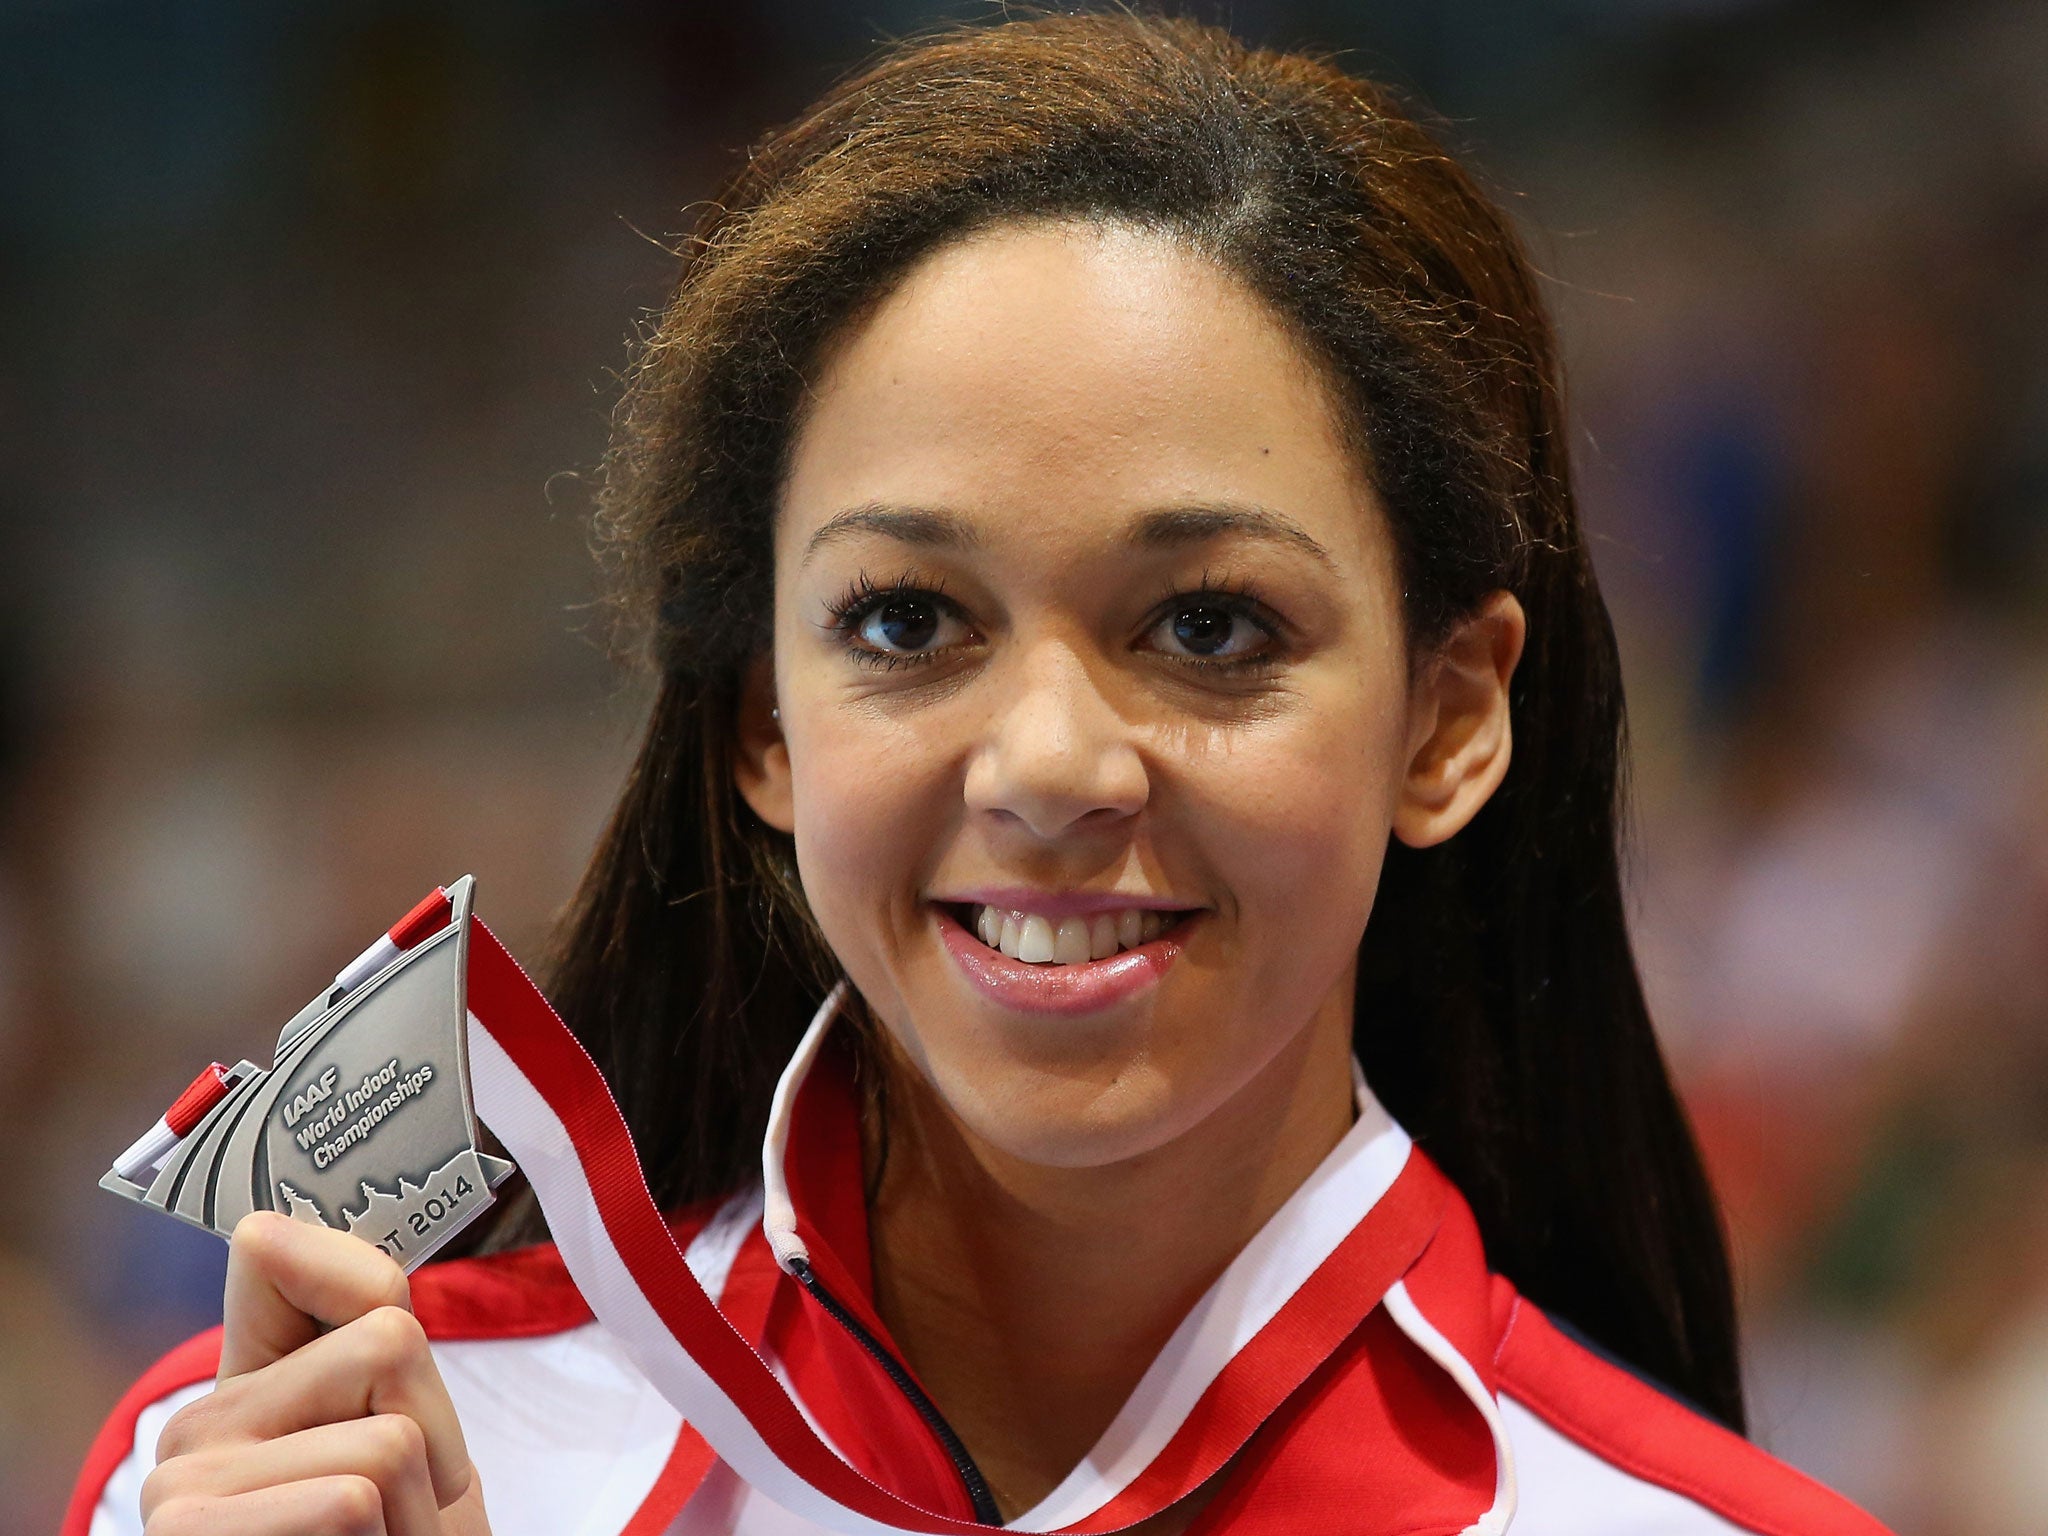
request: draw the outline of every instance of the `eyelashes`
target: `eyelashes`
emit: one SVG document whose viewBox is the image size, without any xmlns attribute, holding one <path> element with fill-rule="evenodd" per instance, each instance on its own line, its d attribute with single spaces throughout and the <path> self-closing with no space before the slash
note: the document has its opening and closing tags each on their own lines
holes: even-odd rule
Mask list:
<svg viewBox="0 0 2048 1536">
<path fill-rule="evenodd" d="M 946 594 L 944 579 L 926 580 L 910 573 L 879 585 L 864 571 L 826 605 L 828 619 L 821 627 L 835 636 L 850 661 L 878 670 L 894 671 L 937 663 L 978 638 L 964 609 Z M 1274 669 L 1284 658 L 1285 625 L 1261 599 L 1253 582 L 1205 571 L 1195 586 L 1168 585 L 1146 619 L 1141 634 L 1149 638 L 1174 621 L 1176 643 L 1187 644 L 1179 622 L 1201 614 L 1197 628 L 1212 627 L 1215 617 L 1226 618 L 1232 631 L 1242 623 L 1257 633 L 1259 646 L 1248 654 L 1218 655 L 1150 646 L 1144 648 L 1189 671 L 1213 677 L 1248 677 Z M 934 638 L 950 625 L 967 637 L 949 644 L 912 647 L 918 638 Z M 897 644 L 908 635 L 913 645 Z"/>
<path fill-rule="evenodd" d="M 892 598 L 921 597 L 953 605 L 946 599 L 943 577 L 927 583 L 912 575 L 901 576 L 885 586 L 878 586 L 863 570 L 839 597 L 829 600 L 826 605 L 830 620 L 826 627 L 843 629 L 853 625 Z"/>
</svg>

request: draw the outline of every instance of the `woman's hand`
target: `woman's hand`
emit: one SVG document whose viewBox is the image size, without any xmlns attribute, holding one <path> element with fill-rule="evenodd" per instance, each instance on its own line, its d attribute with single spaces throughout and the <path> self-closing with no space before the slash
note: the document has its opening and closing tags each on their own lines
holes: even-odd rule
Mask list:
<svg viewBox="0 0 2048 1536">
<path fill-rule="evenodd" d="M 232 1237 L 225 1295 L 225 1330 L 217 1388 L 173 1416 L 158 1442 L 159 1463 L 142 1488 L 142 1510 L 148 1536 L 488 1536 L 479 1480 L 424 1334 L 409 1308 L 409 1286 L 397 1263 L 358 1237 L 261 1211 L 240 1221 Z"/>
</svg>

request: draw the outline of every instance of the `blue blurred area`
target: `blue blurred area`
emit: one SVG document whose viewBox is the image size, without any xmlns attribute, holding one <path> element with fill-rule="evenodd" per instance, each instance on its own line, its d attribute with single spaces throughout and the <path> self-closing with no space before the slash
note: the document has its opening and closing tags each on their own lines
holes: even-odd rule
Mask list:
<svg viewBox="0 0 2048 1536">
<path fill-rule="evenodd" d="M 110 238 L 170 236 L 199 229 L 222 217 L 233 200 L 261 195 L 260 156 L 285 108 L 281 67 L 288 56 L 293 21 L 286 7 L 167 3 L 26 6 L 0 22 L 7 44 L 0 61 L 0 215 L 8 237 L 58 249 Z"/>
<path fill-rule="evenodd" d="M 602 660 L 580 520 L 630 333 L 672 278 L 663 246 L 739 151 L 886 37 L 985 5 L 318 0 L 8 0 L 0 6 L 0 1166 L 0 1534 L 49 1530 L 97 1418 L 151 1356 L 217 1316 L 221 1246 L 98 1194 L 97 1174 L 205 1059 L 261 1054 L 281 1018 L 428 885 L 473 870 L 495 927 L 529 950 L 570 888 L 617 784 L 638 704 Z M 1424 99 L 1525 225 L 1567 340 L 1580 486 L 1627 664 L 1637 755 L 1636 923 L 1654 1003 L 1728 1206 L 1744 1283 L 1758 1435 L 1912 1533 L 2032 1530 L 2048 1489 L 2048 1001 L 2048 9 L 2029 4 L 1705 0 L 1243 0 L 1226 18 L 1254 40 L 1329 48 Z"/>
</svg>

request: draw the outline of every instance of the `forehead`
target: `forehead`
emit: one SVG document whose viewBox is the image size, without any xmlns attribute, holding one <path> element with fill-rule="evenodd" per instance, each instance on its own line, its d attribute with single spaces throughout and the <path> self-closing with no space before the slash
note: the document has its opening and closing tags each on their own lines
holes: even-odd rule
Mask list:
<svg viewBox="0 0 2048 1536">
<path fill-rule="evenodd" d="M 1268 505 L 1316 528 L 1324 542 L 1369 538 L 1371 495 L 1355 456 L 1344 444 L 1323 376 L 1287 327 L 1247 285 L 1208 258 L 1163 235 L 1126 226 L 1051 221 L 998 227 L 944 247 L 923 261 L 827 354 L 792 450 L 778 534 L 785 547 L 840 510 L 867 503 L 936 506 L 1046 533 L 1063 518 L 1091 527 L 1120 511 L 1193 503 Z"/>
</svg>

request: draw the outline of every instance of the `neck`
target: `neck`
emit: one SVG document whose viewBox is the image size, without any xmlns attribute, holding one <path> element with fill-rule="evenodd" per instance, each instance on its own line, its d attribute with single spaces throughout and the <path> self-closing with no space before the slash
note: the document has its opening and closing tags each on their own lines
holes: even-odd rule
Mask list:
<svg viewBox="0 0 2048 1536">
<path fill-rule="evenodd" d="M 892 1062 L 888 1154 L 869 1219 L 878 1310 L 918 1375 L 978 1462 L 1008 1519 L 1048 1494 L 1095 1444 L 1181 1320 L 1245 1245 L 1341 1139 L 1353 1119 L 1348 1008 L 1340 1017 L 1314 1019 L 1249 1083 L 1193 1130 L 1147 1153 L 1105 1167 L 1057 1167 L 1021 1161 L 971 1136 L 912 1067 Z"/>
</svg>

